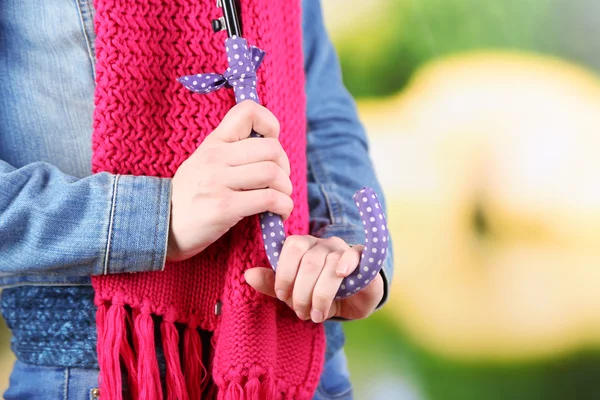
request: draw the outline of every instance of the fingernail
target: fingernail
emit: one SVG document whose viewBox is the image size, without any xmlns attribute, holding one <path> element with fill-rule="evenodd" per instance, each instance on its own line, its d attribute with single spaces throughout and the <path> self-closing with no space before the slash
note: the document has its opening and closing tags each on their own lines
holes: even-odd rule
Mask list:
<svg viewBox="0 0 600 400">
<path fill-rule="evenodd" d="M 320 310 L 314 309 L 311 312 L 311 320 L 312 318 L 313 322 L 318 323 L 322 322 L 323 318 L 323 314 Z"/>
<path fill-rule="evenodd" d="M 287 296 L 285 291 L 281 289 L 280 289 L 276 291 L 276 295 L 279 300 L 284 301 L 285 301 Z"/>
<path fill-rule="evenodd" d="M 300 312 L 296 312 L 297 315 L 299 319 L 303 320 L 304 321 L 308 319 L 304 314 L 305 313 Z"/>
<path fill-rule="evenodd" d="M 342 275 L 345 276 L 348 272 L 349 271 L 349 267 L 347 266 L 339 266 L 336 272 L 338 275 Z"/>
</svg>

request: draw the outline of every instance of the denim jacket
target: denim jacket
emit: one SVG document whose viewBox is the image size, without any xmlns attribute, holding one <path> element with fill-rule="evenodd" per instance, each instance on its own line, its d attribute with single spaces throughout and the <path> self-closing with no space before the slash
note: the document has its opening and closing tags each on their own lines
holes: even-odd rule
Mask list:
<svg viewBox="0 0 600 400">
<path fill-rule="evenodd" d="M 0 178 L 0 287 L 90 285 L 90 275 L 161 270 L 165 259 L 170 207 L 170 179 L 164 178 L 90 173 L 95 54 L 92 0 L 35 2 L 22 0 L 0 1 Z M 352 244 L 364 243 L 364 233 L 361 221 L 352 199 L 352 194 L 363 186 L 373 187 L 383 198 L 368 152 L 368 144 L 365 132 L 358 119 L 354 101 L 343 85 L 338 59 L 325 29 L 318 0 L 303 0 L 303 23 L 308 125 L 307 137 L 308 181 L 311 233 L 319 237 L 337 236 Z M 343 335 L 338 322 L 326 322 L 329 356 L 343 345 Z M 385 300 L 392 274 L 391 247 L 382 272 L 385 283 Z"/>
</svg>

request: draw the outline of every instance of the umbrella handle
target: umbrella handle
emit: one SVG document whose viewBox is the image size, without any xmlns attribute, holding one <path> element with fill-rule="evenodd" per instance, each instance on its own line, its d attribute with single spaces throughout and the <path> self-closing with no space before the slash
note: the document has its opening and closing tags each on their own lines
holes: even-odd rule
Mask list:
<svg viewBox="0 0 600 400">
<path fill-rule="evenodd" d="M 335 298 L 340 299 L 353 295 L 366 287 L 376 276 L 380 271 L 388 251 L 389 238 L 387 225 L 382 206 L 374 190 L 370 188 L 364 188 L 354 193 L 354 200 L 364 226 L 366 239 L 360 262 L 356 269 L 347 277 L 343 279 L 337 292 Z M 223 77 L 222 84 L 228 83 L 234 90 L 236 103 L 246 100 L 254 101 L 260 104 L 256 88 L 256 70 L 261 62 L 265 52 L 247 45 L 246 40 L 241 37 L 241 27 L 234 0 L 217 0 L 217 6 L 223 8 L 224 17 L 212 21 L 212 27 L 215 32 L 227 30 L 226 50 L 229 67 L 227 72 Z M 268 212 L 259 215 L 265 251 L 272 268 L 276 270 L 281 253 L 286 237 L 282 218 L 278 215 Z M 217 90 L 220 86 L 204 90 L 187 86 L 185 82 L 180 80 L 189 89 L 202 93 Z M 263 137 L 259 134 L 252 131 L 250 137 Z M 215 82 L 220 80 L 216 77 Z"/>
<path fill-rule="evenodd" d="M 367 286 L 381 270 L 388 251 L 389 236 L 387 224 L 383 209 L 374 190 L 366 187 L 354 193 L 354 200 L 364 226 L 366 239 L 360 262 L 357 268 L 348 276 L 343 279 L 337 292 L 335 298 L 340 299 L 353 295 Z M 276 270 L 280 255 L 286 238 L 281 216 L 267 212 L 259 215 L 265 251 L 273 269 Z"/>
<path fill-rule="evenodd" d="M 344 298 L 356 293 L 368 285 L 382 268 L 388 249 L 389 238 L 387 225 L 382 206 L 374 190 L 370 188 L 363 188 L 355 193 L 354 198 L 355 204 L 358 209 L 365 231 L 365 247 L 362 253 L 359 266 L 347 277 L 343 279 L 336 294 L 336 299 Z M 234 90 L 236 102 L 239 103 L 245 100 L 250 100 L 260 104 L 255 84 L 249 84 L 256 81 L 255 66 L 251 65 L 247 72 L 248 62 L 256 61 L 257 53 L 252 53 L 252 47 L 248 46 L 246 40 L 240 37 L 234 37 L 226 39 L 226 50 L 230 65 L 229 70 L 232 74 L 229 81 Z M 259 218 L 265 250 L 269 262 L 274 270 L 276 270 L 286 237 L 282 218 L 278 215 L 268 212 L 259 214 Z M 262 137 L 261 135 L 253 131 L 250 137 Z M 246 75 L 242 78 L 239 71 L 245 71 L 251 75 Z M 257 60 L 261 60 L 260 55 Z M 240 65 L 240 60 L 244 60 Z"/>
</svg>

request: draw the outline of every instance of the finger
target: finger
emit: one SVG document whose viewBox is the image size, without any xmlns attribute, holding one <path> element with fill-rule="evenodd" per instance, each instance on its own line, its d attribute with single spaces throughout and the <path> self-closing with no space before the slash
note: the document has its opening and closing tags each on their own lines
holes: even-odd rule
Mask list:
<svg viewBox="0 0 600 400">
<path fill-rule="evenodd" d="M 293 289 L 292 300 L 294 310 L 300 319 L 305 320 L 309 318 L 311 309 L 313 291 L 323 269 L 330 250 L 327 246 L 318 244 L 305 253 L 300 263 Z"/>
<path fill-rule="evenodd" d="M 331 305 L 326 315 L 326 319 L 329 319 L 335 317 L 340 317 L 343 313 L 341 312 L 342 306 L 344 300 L 334 300 Z"/>
<path fill-rule="evenodd" d="M 252 101 L 248 100 L 235 105 L 225 116 L 219 125 L 209 136 L 212 139 L 217 139 L 226 142 L 233 143 L 248 138 L 253 130 L 265 137 L 278 138 L 280 129 L 279 121 L 268 109 Z"/>
<path fill-rule="evenodd" d="M 276 190 L 288 196 L 292 195 L 292 184 L 290 179 L 286 172 L 282 169 L 275 162 L 269 161 L 238 166 L 230 168 L 226 183 L 228 187 L 234 190 L 247 190 L 269 188 Z"/>
<path fill-rule="evenodd" d="M 283 301 L 290 299 L 295 282 L 297 274 L 302 258 L 306 252 L 310 249 L 317 243 L 317 239 L 311 236 L 305 236 L 297 235 L 288 237 L 285 241 L 282 250 L 277 267 L 277 271 L 275 279 L 275 291 L 279 299 Z"/>
<path fill-rule="evenodd" d="M 289 176 L 290 172 L 290 165 L 288 157 L 277 138 L 273 138 L 267 137 L 265 138 L 252 138 L 229 144 L 226 156 L 226 163 L 231 166 L 236 166 L 255 163 L 263 161 L 275 161 Z"/>
<path fill-rule="evenodd" d="M 345 252 L 338 251 L 329 253 L 326 258 L 324 267 L 314 287 L 312 298 L 312 303 L 310 316 L 314 323 L 321 323 L 329 313 L 330 308 L 337 292 L 343 279 L 336 274 L 336 268 Z"/>
<path fill-rule="evenodd" d="M 288 218 L 293 209 L 293 201 L 289 196 L 281 192 L 271 188 L 234 192 L 231 197 L 231 206 L 233 210 L 238 213 L 239 217 L 245 217 L 265 212 L 271 212 L 281 216 L 284 220 Z"/>
<path fill-rule="evenodd" d="M 359 245 L 348 248 L 343 254 L 339 260 L 336 270 L 336 274 L 340 277 L 345 277 L 352 273 L 357 267 L 360 263 L 361 254 L 365 246 Z"/>
<path fill-rule="evenodd" d="M 275 297 L 274 285 L 275 281 L 275 274 L 273 270 L 269 268 L 253 268 L 246 271 L 244 275 L 246 282 L 252 287 L 259 292 L 268 296 Z"/>
<path fill-rule="evenodd" d="M 328 314 L 328 318 L 339 317 L 349 320 L 354 320 L 363 319 L 369 316 L 374 311 L 381 300 L 383 293 L 383 279 L 379 273 L 363 290 L 362 290 L 344 299 L 334 301 Z"/>
</svg>

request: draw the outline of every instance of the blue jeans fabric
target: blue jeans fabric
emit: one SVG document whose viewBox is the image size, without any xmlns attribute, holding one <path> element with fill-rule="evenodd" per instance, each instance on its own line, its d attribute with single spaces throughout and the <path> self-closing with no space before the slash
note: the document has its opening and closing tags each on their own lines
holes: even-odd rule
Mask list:
<svg viewBox="0 0 600 400">
<path fill-rule="evenodd" d="M 16 361 L 10 380 L 10 386 L 4 394 L 4 400 L 98 400 L 98 370 L 94 369 L 52 367 L 32 365 Z M 345 353 L 341 350 L 325 363 L 320 382 L 313 400 L 351 400 L 353 397 Z"/>
<path fill-rule="evenodd" d="M 14 302 L 17 315 L 24 307 L 18 300 L 32 294 L 35 287 L 89 286 L 92 274 L 159 270 L 165 254 L 170 187 L 168 180 L 138 176 L 90 175 L 90 168 L 95 56 L 92 0 L 0 0 L 0 154 L 0 286 L 15 288 L 5 299 Z M 369 157 L 367 138 L 358 118 L 353 100 L 344 88 L 337 58 L 324 26 L 318 0 L 302 0 L 308 129 L 307 133 L 308 189 L 312 235 L 323 237 L 337 236 L 352 244 L 363 243 L 364 235 L 360 218 L 352 200 L 352 194 L 363 185 L 373 187 L 384 200 Z M 22 368 L 17 364 L 9 395 L 18 395 L 19 390 L 38 390 L 41 384 L 66 373 L 75 388 L 87 369 L 38 367 Z M 345 342 L 340 322 L 328 322 L 326 326 L 327 338 L 327 361 L 335 358 Z M 342 368 L 325 368 L 328 383 L 323 384 L 324 391 L 331 384 L 349 385 Z M 392 276 L 392 256 L 389 252 L 382 274 L 388 284 Z M 37 354 L 41 357 L 56 348 L 50 343 Z M 151 231 L 156 224 L 160 226 L 155 237 L 139 233 Z M 12 342 L 23 343 L 23 335 L 16 334 Z M 89 340 L 88 347 L 93 348 L 94 342 Z"/>
</svg>

